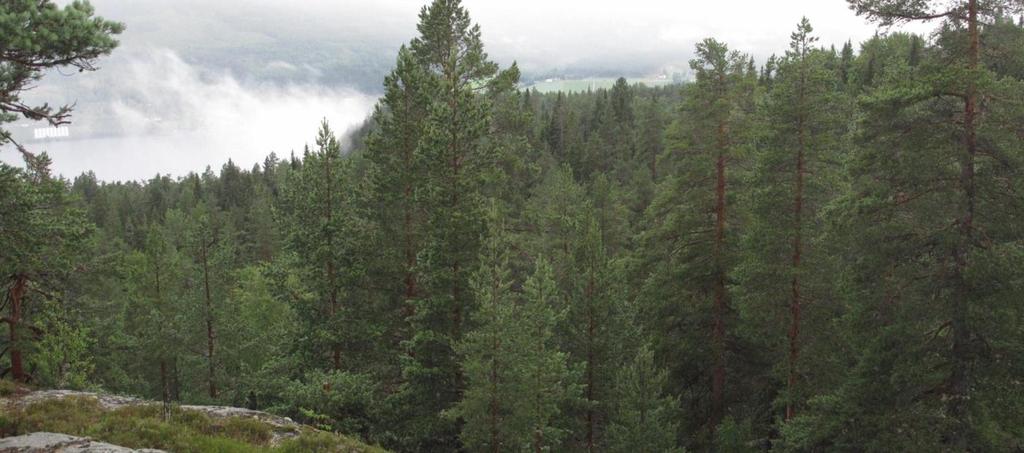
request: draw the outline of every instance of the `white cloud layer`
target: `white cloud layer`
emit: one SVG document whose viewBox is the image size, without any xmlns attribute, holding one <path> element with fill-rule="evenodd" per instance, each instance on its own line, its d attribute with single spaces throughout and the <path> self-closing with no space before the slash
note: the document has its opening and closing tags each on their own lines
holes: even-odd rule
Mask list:
<svg viewBox="0 0 1024 453">
<path fill-rule="evenodd" d="M 69 177 L 93 169 L 101 180 L 148 179 L 158 173 L 179 176 L 192 171 L 200 172 L 208 165 L 217 168 L 229 159 L 246 168 L 261 161 L 272 151 L 283 157 L 293 150 L 300 152 L 304 144 L 312 143 L 321 119 L 326 118 L 339 135 L 362 123 L 372 109 L 375 98 L 353 90 L 313 85 L 244 85 L 228 74 L 205 74 L 165 48 L 148 52 L 118 69 L 123 72 L 116 78 L 118 96 L 94 111 L 102 111 L 98 120 L 93 118 L 94 129 L 114 131 L 113 135 L 76 139 L 75 123 L 71 125 L 72 140 L 24 143 L 34 150 L 50 152 L 56 171 Z M 5 150 L 0 153 L 4 160 L 17 162 L 18 157 L 13 151 Z"/>
</svg>

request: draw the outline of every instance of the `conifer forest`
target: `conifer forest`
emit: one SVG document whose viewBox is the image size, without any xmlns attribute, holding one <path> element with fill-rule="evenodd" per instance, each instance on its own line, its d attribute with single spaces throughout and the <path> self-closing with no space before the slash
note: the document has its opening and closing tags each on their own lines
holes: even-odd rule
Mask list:
<svg viewBox="0 0 1024 453">
<path fill-rule="evenodd" d="M 872 23 L 879 31 L 867 41 L 823 46 L 811 20 L 793 17 L 789 45 L 762 62 L 733 48 L 728 35 L 702 39 L 691 50 L 688 80 L 654 87 L 619 78 L 611 88 L 545 92 L 523 87 L 518 64 L 498 65 L 487 53 L 488 34 L 459 0 L 424 0 L 412 38 L 396 50 L 371 117 L 347 136 L 323 120 L 317 135 L 248 169 L 235 163 L 139 181 L 105 181 L 91 172 L 60 176 L 45 149 L 18 140 L 7 124 L 26 119 L 58 126 L 78 119 L 71 107 L 25 101 L 46 71 L 101 72 L 126 26 L 83 1 L 0 0 L 0 153 L 24 164 L 0 163 L 0 375 L 14 391 L 68 389 L 134 396 L 171 405 L 217 405 L 261 410 L 396 452 L 1001 452 L 1024 451 L 1024 2 L 1017 0 L 847 0 L 848 12 Z M 925 27 L 925 33 L 898 31 L 905 23 Z"/>
</svg>

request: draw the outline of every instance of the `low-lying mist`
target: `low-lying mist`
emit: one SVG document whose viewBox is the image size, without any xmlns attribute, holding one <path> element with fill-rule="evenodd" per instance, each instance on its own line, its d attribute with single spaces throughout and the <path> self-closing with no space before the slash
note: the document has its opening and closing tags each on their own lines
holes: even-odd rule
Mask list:
<svg viewBox="0 0 1024 453">
<path fill-rule="evenodd" d="M 293 150 L 300 153 L 304 144 L 312 142 L 321 119 L 326 118 L 339 135 L 361 124 L 372 109 L 376 97 L 352 89 L 302 83 L 284 84 L 241 82 L 240 78 L 225 72 L 212 73 L 187 62 L 168 49 L 153 49 L 128 56 L 102 69 L 113 76 L 104 81 L 117 86 L 95 88 L 113 94 L 79 106 L 73 119 L 70 138 L 51 141 L 27 141 L 22 143 L 35 152 L 47 151 L 53 159 L 55 171 L 69 178 L 92 169 L 101 180 L 137 180 L 151 177 L 158 173 L 179 176 L 211 166 L 215 169 L 230 159 L 244 168 L 261 161 L 272 151 L 283 157 Z M 12 150 L 6 148 L 0 155 L 3 160 L 17 164 L 21 158 Z"/>
</svg>

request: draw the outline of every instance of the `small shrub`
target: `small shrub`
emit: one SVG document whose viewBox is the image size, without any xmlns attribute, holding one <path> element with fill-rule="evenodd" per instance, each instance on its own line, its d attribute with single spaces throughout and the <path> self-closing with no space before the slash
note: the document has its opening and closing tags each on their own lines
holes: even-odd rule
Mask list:
<svg viewBox="0 0 1024 453">
<path fill-rule="evenodd" d="M 338 437 L 325 432 L 312 432 L 310 433 L 305 433 L 298 437 L 287 441 L 278 448 L 278 451 L 282 453 L 298 453 L 302 452 L 319 453 L 325 453 L 350 451 L 342 449 Z"/>
<path fill-rule="evenodd" d="M 271 426 L 266 423 L 252 418 L 236 417 L 232 417 L 225 420 L 219 427 L 219 433 L 228 438 L 256 445 L 266 445 L 271 439 L 273 434 Z"/>
<path fill-rule="evenodd" d="M 17 391 L 18 387 L 16 383 L 10 380 L 0 379 L 0 397 L 9 396 L 13 394 Z"/>
<path fill-rule="evenodd" d="M 16 419 L 11 416 L 7 414 L 0 414 L 0 438 L 16 435 L 18 434 L 18 425 Z"/>
<path fill-rule="evenodd" d="M 30 405 L 20 410 L 18 414 L 20 432 L 34 432 L 41 431 L 62 433 L 79 436 L 86 435 L 86 432 L 102 417 L 102 408 L 97 400 L 87 397 L 68 397 L 41 401 Z"/>
<path fill-rule="evenodd" d="M 375 447 L 368 446 L 353 440 L 347 437 L 319 431 L 308 431 L 297 437 L 284 442 L 275 452 L 282 453 L 385 453 L 385 450 Z"/>
</svg>

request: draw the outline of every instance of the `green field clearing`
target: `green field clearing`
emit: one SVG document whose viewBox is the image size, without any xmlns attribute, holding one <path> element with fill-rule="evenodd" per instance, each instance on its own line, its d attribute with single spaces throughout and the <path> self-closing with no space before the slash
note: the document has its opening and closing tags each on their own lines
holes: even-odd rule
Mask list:
<svg viewBox="0 0 1024 453">
<path fill-rule="evenodd" d="M 590 78 L 586 79 L 559 79 L 547 81 L 539 81 L 525 87 L 535 89 L 539 92 L 543 93 L 563 91 L 564 92 L 581 92 L 589 90 L 608 89 L 612 87 L 617 79 L 615 78 Z M 665 86 L 673 84 L 672 79 L 656 79 L 652 78 L 632 79 L 626 78 L 631 85 L 638 83 L 650 87 Z"/>
</svg>

